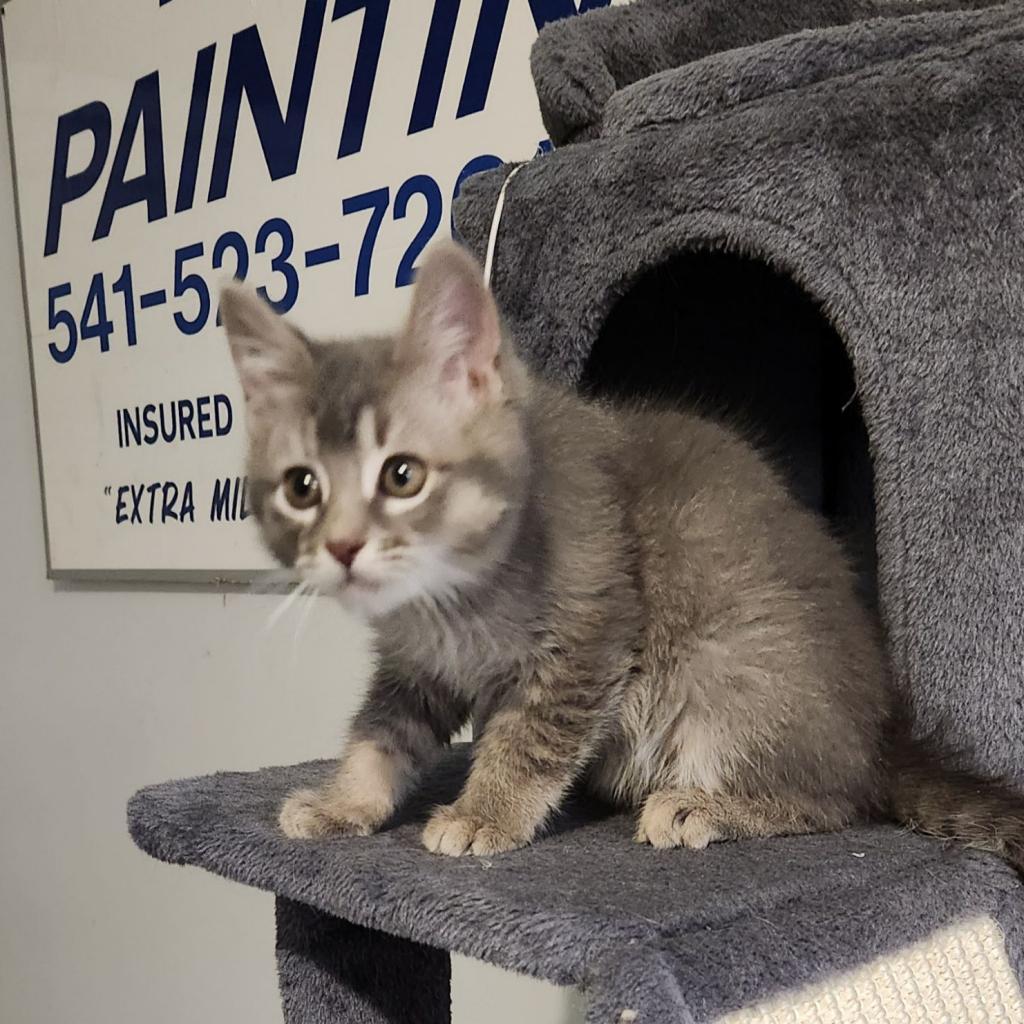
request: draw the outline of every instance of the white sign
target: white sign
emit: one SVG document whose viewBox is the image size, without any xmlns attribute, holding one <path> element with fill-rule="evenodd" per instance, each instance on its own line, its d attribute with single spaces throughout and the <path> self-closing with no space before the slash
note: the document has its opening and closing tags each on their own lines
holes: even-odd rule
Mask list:
<svg viewBox="0 0 1024 1024">
<path fill-rule="evenodd" d="M 431 238 L 450 231 L 451 199 L 462 178 L 476 170 L 533 155 L 544 138 L 527 60 L 540 24 L 576 13 L 580 0 L 12 0 L 2 11 L 51 573 L 124 572 L 157 578 L 185 571 L 216 578 L 268 566 L 247 510 L 241 397 L 216 315 L 216 287 L 231 274 L 247 278 L 310 333 L 340 334 L 389 329 L 401 319 L 418 256 Z"/>
</svg>

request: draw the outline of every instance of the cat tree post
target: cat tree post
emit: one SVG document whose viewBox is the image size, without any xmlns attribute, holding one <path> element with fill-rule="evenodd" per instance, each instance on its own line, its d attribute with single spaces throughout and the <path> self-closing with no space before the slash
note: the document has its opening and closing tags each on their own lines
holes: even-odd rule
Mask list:
<svg viewBox="0 0 1024 1024">
<path fill-rule="evenodd" d="M 282 1006 L 286 1024 L 448 1024 L 450 1020 L 450 957 L 444 951 L 342 920 L 307 905 L 280 896 L 276 900 L 276 948 Z"/>
</svg>

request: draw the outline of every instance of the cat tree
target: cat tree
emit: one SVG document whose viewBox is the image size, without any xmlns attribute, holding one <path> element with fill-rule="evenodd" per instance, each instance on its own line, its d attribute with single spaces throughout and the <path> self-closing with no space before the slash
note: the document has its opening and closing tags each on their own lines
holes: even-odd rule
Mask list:
<svg viewBox="0 0 1024 1024">
<path fill-rule="evenodd" d="M 895 670 L 924 728 L 944 723 L 979 768 L 1024 776 L 1024 5 L 887 3 L 882 0 L 641 0 L 550 25 L 536 43 L 532 70 L 555 151 L 524 166 L 507 188 L 492 282 L 509 324 L 537 369 L 596 391 L 623 391 L 635 366 L 681 367 L 701 385 L 713 376 L 724 392 L 753 376 L 741 349 L 761 360 L 754 390 L 822 413 L 792 418 L 782 433 L 809 499 L 847 526 L 874 507 L 876 555 L 864 554 L 866 587 L 877 595 Z M 166 783 L 139 792 L 128 807 L 132 836 L 153 857 L 197 866 L 276 894 L 281 996 L 288 1024 L 337 1021 L 429 1024 L 449 1020 L 449 950 L 586 990 L 590 1022 L 735 1021 L 1024 1020 L 1024 889 L 998 859 L 885 827 L 661 853 L 632 843 L 630 820 L 575 804 L 547 839 L 492 860 L 435 858 L 420 847 L 418 822 L 433 802 L 454 796 L 467 756 L 456 749 L 391 830 L 367 839 L 288 841 L 276 828 L 276 810 L 288 790 L 325 777 L 324 763 Z M 505 167 L 467 182 L 457 212 L 458 231 L 482 256 Z M 836 339 L 839 370 L 786 350 L 787 323 L 795 335 Z M 708 326 L 745 311 L 740 342 Z M 800 986 L 833 985 L 807 997 Z"/>
</svg>

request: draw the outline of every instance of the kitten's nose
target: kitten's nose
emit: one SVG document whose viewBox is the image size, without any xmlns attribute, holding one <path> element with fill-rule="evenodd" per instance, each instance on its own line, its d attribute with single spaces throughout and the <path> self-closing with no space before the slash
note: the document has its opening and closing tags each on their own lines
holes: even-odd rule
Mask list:
<svg viewBox="0 0 1024 1024">
<path fill-rule="evenodd" d="M 335 541 L 325 543 L 326 550 L 340 563 L 348 570 L 351 566 L 355 558 L 364 545 L 362 541 L 355 542 L 349 541 Z"/>
</svg>

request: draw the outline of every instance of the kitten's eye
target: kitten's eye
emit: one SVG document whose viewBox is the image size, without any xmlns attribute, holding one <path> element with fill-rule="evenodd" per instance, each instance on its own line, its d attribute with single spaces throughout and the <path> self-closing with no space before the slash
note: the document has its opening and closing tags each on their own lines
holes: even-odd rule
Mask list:
<svg viewBox="0 0 1024 1024">
<path fill-rule="evenodd" d="M 413 497 L 422 490 L 427 476 L 426 466 L 421 460 L 412 455 L 400 454 L 389 457 L 383 464 L 378 485 L 381 492 L 392 497 L 405 498 Z"/>
<path fill-rule="evenodd" d="M 298 510 L 306 510 L 312 508 L 320 503 L 322 499 L 322 493 L 319 481 L 313 470 L 305 466 L 295 466 L 285 472 L 282 481 L 282 486 L 285 499 L 294 508 Z"/>
</svg>

